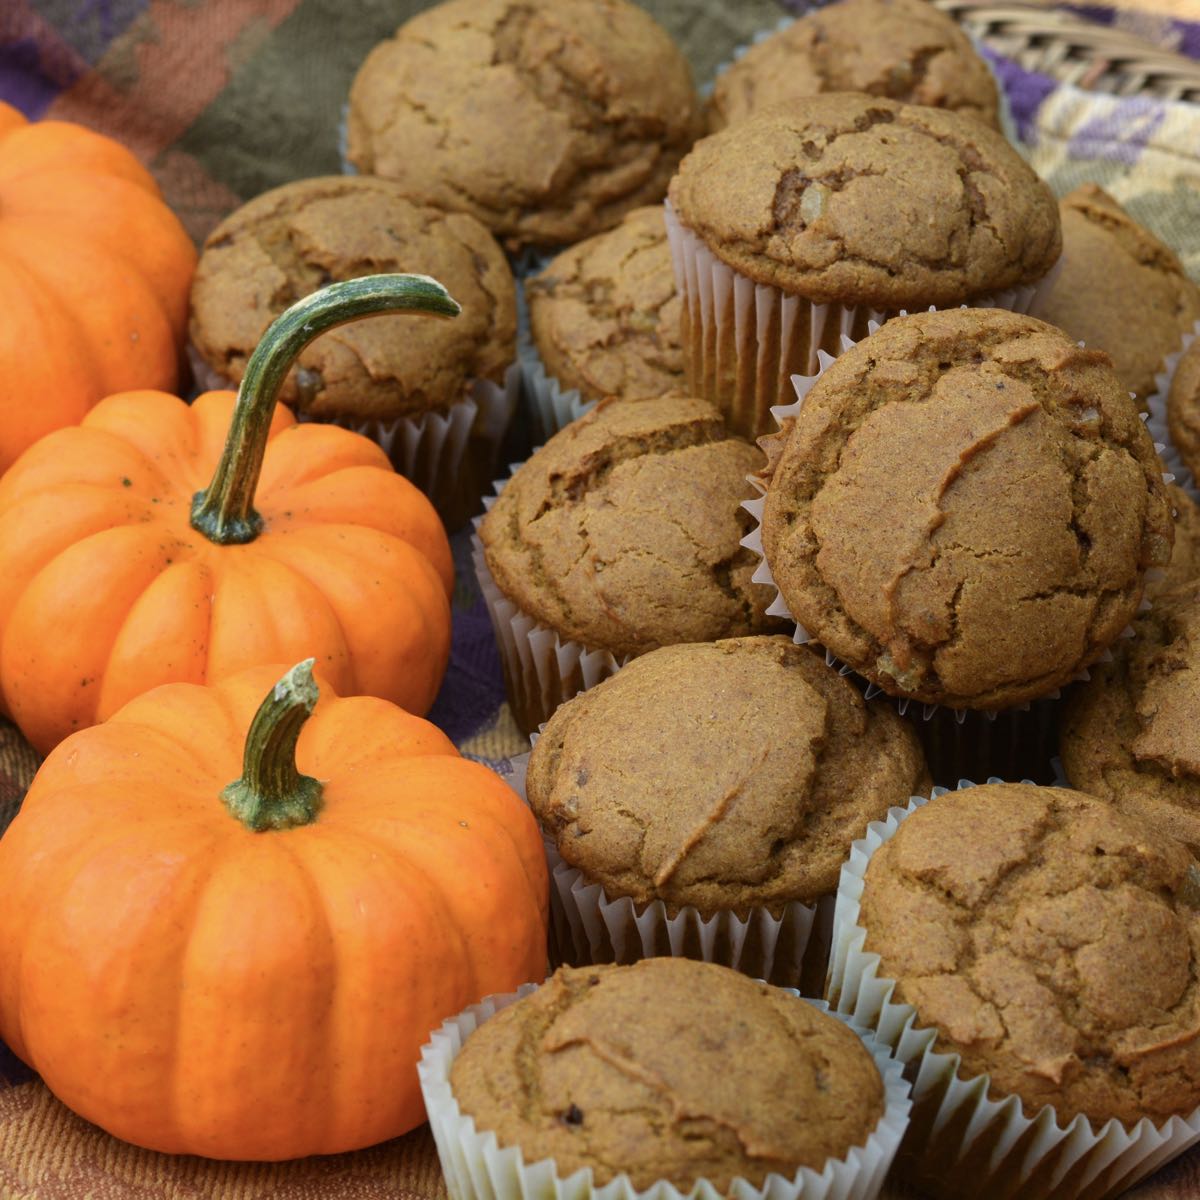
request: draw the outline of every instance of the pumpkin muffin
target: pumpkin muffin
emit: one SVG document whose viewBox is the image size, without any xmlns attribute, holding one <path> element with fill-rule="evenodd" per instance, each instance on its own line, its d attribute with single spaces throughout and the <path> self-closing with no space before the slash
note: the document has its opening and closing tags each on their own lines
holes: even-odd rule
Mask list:
<svg viewBox="0 0 1200 1200">
<path fill-rule="evenodd" d="M 1200 582 L 1194 581 L 1157 596 L 1151 609 L 1139 615 L 1134 624 L 1135 637 L 1117 642 L 1112 661 L 1093 666 L 1089 681 L 1080 685 L 1065 708 L 1059 757 L 1071 785 L 1108 801 L 1187 844 L 1195 854 L 1200 854 L 1200 667 Z"/>
<path fill-rule="evenodd" d="M 533 747 L 527 778 L 527 800 L 563 858 L 612 896 L 629 896 L 638 906 L 660 899 L 670 908 L 694 905 L 706 919 L 719 910 L 775 909 L 795 899 L 809 905 L 836 890 L 840 866 L 869 823 L 929 788 L 928 772 L 912 729 L 884 702 L 868 701 L 816 653 L 783 637 L 752 637 L 667 647 L 649 653 L 558 709 Z"/>
<path fill-rule="evenodd" d="M 1130 1128 L 1145 1116 L 1159 1124 L 1172 1115 L 1188 1115 L 1200 1105 L 1200 923 L 1189 853 L 1178 843 L 1099 799 L 1066 789 L 1000 783 L 947 793 L 905 817 L 894 836 L 874 851 L 866 868 L 858 923 L 866 930 L 865 951 L 880 955 L 879 978 L 896 981 L 892 1001 L 916 1008 L 916 1025 L 937 1030 L 935 1049 L 960 1055 L 959 1078 L 988 1074 L 993 1098 L 1016 1095 L 1031 1118 L 1041 1106 L 1052 1106 L 1062 1127 L 1081 1113 L 1098 1129 L 1111 1118 Z"/>
<path fill-rule="evenodd" d="M 860 92 L 915 104 L 954 110 L 998 127 L 998 95 L 993 75 L 956 22 L 925 0 L 844 0 L 815 10 L 749 48 L 741 58 L 717 77 L 708 106 L 709 129 L 714 132 L 743 120 L 770 105 L 828 92 Z"/>
<path fill-rule="evenodd" d="M 1200 289 L 1187 277 L 1176 254 L 1130 217 L 1113 198 L 1094 184 L 1085 184 L 1060 200 L 1064 250 L 1062 269 L 1032 311 L 1091 348 L 1106 350 L 1123 385 L 1143 402 L 1155 391 L 1155 377 L 1167 355 L 1179 349 L 1184 334 L 1190 332 L 1200 316 Z"/>
<path fill-rule="evenodd" d="M 533 342 L 548 375 L 564 390 L 577 389 L 585 402 L 611 395 L 628 398 L 658 396 L 682 386 L 683 371 L 680 341 L 680 306 L 661 205 L 635 209 L 616 228 L 575 245 L 552 260 L 540 274 L 525 283 Z"/>
<path fill-rule="evenodd" d="M 1161 593 L 1173 591 L 1194 580 L 1200 579 L 1200 507 L 1179 485 L 1171 484 L 1166 488 L 1174 514 L 1174 538 L 1170 561 L 1160 576 L 1147 576 L 1146 595 L 1152 598 Z"/>
<path fill-rule="evenodd" d="M 1104 353 L 1080 348 L 1062 332 L 1033 318 L 998 310 L 963 309 L 898 317 L 828 366 L 781 433 L 764 441 L 771 459 L 762 530 L 765 558 L 789 610 L 808 633 L 859 672 L 895 695 L 958 708 L 1000 709 L 1046 695 L 1100 657 L 1136 613 L 1147 568 L 1167 564 L 1174 526 L 1153 443 Z"/>
<path fill-rule="evenodd" d="M 364 177 L 336 176 L 292 182 L 260 195 L 228 216 L 207 238 L 192 288 L 191 342 L 211 369 L 234 386 L 241 381 L 249 357 L 268 325 L 290 305 L 330 282 L 392 271 L 433 275 L 462 306 L 462 313 L 452 321 L 415 321 L 403 314 L 381 316 L 329 331 L 306 348 L 281 390 L 280 399 L 308 418 L 387 422 L 445 409 L 467 397 L 474 379 L 501 383 L 516 354 L 516 305 L 514 281 L 505 256 L 487 230 L 474 218 L 415 203 L 396 182 Z"/>
<path fill-rule="evenodd" d="M 1166 402 L 1168 425 L 1171 441 L 1194 478 L 1200 478 L 1200 336 L 1190 344 L 1179 360 L 1174 372 Z"/>
<path fill-rule="evenodd" d="M 466 1039 L 449 1073 L 453 1099 L 480 1132 L 493 1132 L 500 1147 L 519 1147 L 526 1166 L 551 1158 L 559 1180 L 590 1167 L 596 1188 L 625 1173 L 639 1192 L 665 1180 L 686 1194 L 702 1179 L 724 1196 L 738 1177 L 760 1187 L 772 1172 L 792 1179 L 804 1166 L 821 1173 L 829 1159 L 844 1159 L 853 1147 L 866 1145 L 884 1118 L 887 1098 L 879 1070 L 863 1042 L 847 1025 L 787 993 L 715 965 L 658 957 L 627 967 L 605 966 L 559 970 L 540 988 L 491 1017 Z"/>
<path fill-rule="evenodd" d="M 663 28 L 630 0 L 448 0 L 414 16 L 368 55 L 352 84 L 348 122 L 348 157 L 360 171 L 402 180 L 414 198 L 476 216 L 513 250 L 529 244 L 568 244 L 612 226 L 635 207 L 661 200 L 680 159 L 702 128 L 702 116 L 687 61 Z"/>
<path fill-rule="evenodd" d="M 1026 307 L 1062 249 L 1058 211 L 1050 190 L 997 131 L 966 115 L 853 93 L 816 96 L 768 109 L 695 145 L 671 183 L 668 225 L 682 293 L 684 366 L 689 390 L 720 405 L 738 433 L 755 436 L 774 428 L 770 407 L 792 400 L 791 375 L 816 372 L 819 349 L 838 356 L 846 338 L 863 339 L 870 322 L 900 310 L 956 306 L 984 299 L 1001 307 Z"/>
</svg>

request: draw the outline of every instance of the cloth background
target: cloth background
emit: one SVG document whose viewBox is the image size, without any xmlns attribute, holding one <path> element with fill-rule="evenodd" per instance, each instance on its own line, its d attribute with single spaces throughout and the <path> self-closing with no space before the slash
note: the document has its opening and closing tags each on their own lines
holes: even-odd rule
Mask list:
<svg viewBox="0 0 1200 1200">
<path fill-rule="evenodd" d="M 338 128 L 352 75 L 370 48 L 427 3 L 417 0 L 0 0 L 0 96 L 30 116 L 77 120 L 128 144 L 155 174 L 168 199 L 198 242 L 233 207 L 268 188 L 293 179 L 339 171 Z M 71 1114 L 0 1043 L 0 1200 L 191 1200 L 201 1198 L 320 1200 L 445 1196 L 445 1189 L 427 1130 L 358 1153 L 283 1164 L 231 1164 L 153 1154 L 120 1143 Z M 1120 99 L 1086 92 L 994 58 L 1025 153 L 1059 194 L 1086 180 L 1098 181 L 1180 253 L 1193 277 L 1200 281 L 1200 107 L 1145 98 Z M 431 716 L 469 754 L 506 773 L 509 757 L 526 748 L 504 704 L 498 657 L 473 579 L 468 538 L 459 534 L 454 545 L 458 569 L 452 666 Z M 775 26 L 787 9 L 773 0 L 640 0 L 682 43 L 701 85 L 755 32 Z M 1200 58 L 1200 0 L 1115 0 L 1114 6 L 1075 6 L 1084 15 Z M 0 721 L 0 833 L 15 814 L 38 761 L 16 730 Z M 1142 1200 L 1200 1196 L 1200 1152 L 1192 1152 L 1131 1194 Z M 914 1194 L 894 1186 L 885 1194 L 897 1200 Z"/>
</svg>

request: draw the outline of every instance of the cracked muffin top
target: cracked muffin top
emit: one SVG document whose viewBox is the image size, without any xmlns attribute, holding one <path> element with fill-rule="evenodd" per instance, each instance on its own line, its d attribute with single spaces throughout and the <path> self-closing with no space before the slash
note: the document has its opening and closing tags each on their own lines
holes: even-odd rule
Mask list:
<svg viewBox="0 0 1200 1200">
<path fill-rule="evenodd" d="M 684 160 L 670 187 L 670 202 L 679 219 L 721 260 L 751 279 L 818 303 L 838 302 L 887 310 L 953 305 L 1043 277 L 1059 257 L 1061 238 L 1057 206 L 1050 190 L 997 131 L 961 114 L 852 93 L 815 96 L 768 108 L 735 126 L 700 141 Z"/>
<path fill-rule="evenodd" d="M 450 1086 L 461 1111 L 474 1118 L 477 1130 L 495 1132 L 500 1147 L 519 1146 L 526 1165 L 552 1157 L 560 1179 L 589 1166 L 599 1187 L 625 1171 L 638 1191 L 665 1179 L 686 1193 L 696 1180 L 707 1179 L 723 1196 L 738 1176 L 759 1187 L 773 1171 L 790 1179 L 804 1166 L 815 1170 L 865 1144 L 885 1113 L 884 1087 L 876 1065 L 862 1041 L 847 1025 L 791 994 L 716 965 L 663 956 L 624 966 L 562 967 L 536 991 L 499 1012 L 467 1038 L 451 1069 Z"/>
<path fill-rule="evenodd" d="M 527 780 L 528 802 L 564 858 L 613 897 L 628 896 L 640 905 L 658 899 L 672 907 L 695 906 L 706 919 L 719 910 L 780 909 L 792 900 L 808 904 L 836 891 L 838 875 L 853 840 L 915 794 L 928 794 L 928 772 L 914 731 L 885 701 L 864 701 L 856 688 L 813 651 L 784 637 L 752 637 L 660 648 L 628 664 L 619 673 L 559 707 L 532 749 Z"/>
<path fill-rule="evenodd" d="M 1200 289 L 1189 280 L 1176 254 L 1128 216 L 1116 201 L 1096 185 L 1086 184 L 1065 196 L 1060 203 L 1064 249 L 1062 270 L 1038 301 L 1032 312 L 1092 348 L 1106 350 L 1123 385 L 1143 401 L 1155 391 L 1155 377 L 1167 355 L 1179 349 L 1182 337 L 1200 318 Z"/>
<path fill-rule="evenodd" d="M 487 230 L 473 217 L 416 204 L 393 182 L 363 177 L 335 176 L 289 183 L 257 197 L 228 216 L 206 239 L 191 292 L 191 339 L 196 350 L 217 376 L 236 385 L 267 326 L 291 304 L 331 282 L 390 272 L 420 273 L 435 277 L 463 307 L 455 320 L 415 320 L 409 315 L 381 315 L 325 332 L 303 351 L 280 392 L 283 402 L 316 418 L 343 417 L 385 421 L 445 408 L 468 397 L 473 379 L 501 382 L 516 353 L 515 283 L 503 252 Z"/>
<path fill-rule="evenodd" d="M 634 210 L 614 229 L 577 244 L 553 259 L 539 275 L 525 281 L 533 340 L 549 376 L 556 378 L 564 389 L 578 389 L 586 400 L 612 395 L 629 398 L 661 395 L 683 384 L 683 369 L 680 330 L 681 310 L 661 204 Z"/>
<path fill-rule="evenodd" d="M 1098 799 L 1065 789 L 1001 783 L 942 795 L 903 820 L 895 836 L 873 853 L 865 874 L 859 924 L 866 929 L 865 950 L 881 955 L 880 978 L 897 980 L 894 1001 L 915 1007 L 918 1025 L 937 1029 L 936 1050 L 961 1054 L 963 1077 L 989 1073 L 995 1098 L 1015 1093 L 1029 1111 L 1053 1104 L 1062 1126 L 1082 1112 L 1097 1126 L 1112 1117 L 1127 1125 L 1191 1112 L 1200 1102 L 1200 918 L 1191 857 L 1182 846 Z"/>
<path fill-rule="evenodd" d="M 677 642 L 706 641 L 778 627 L 779 621 L 764 616 L 771 590 L 751 582 L 756 556 L 739 544 L 753 523 L 740 505 L 753 492 L 745 477 L 762 466 L 763 456 L 755 447 L 728 436 L 718 410 L 702 401 L 680 395 L 649 399 L 605 401 L 555 435 L 519 467 L 479 526 L 487 565 L 501 591 L 524 612 L 564 637 L 623 658 Z"/>
<path fill-rule="evenodd" d="M 1051 692 L 1099 657 L 1137 611 L 1146 568 L 1167 564 L 1174 527 L 1153 442 L 1103 352 L 1081 349 L 1062 332 L 1036 319 L 999 310 L 961 309 L 896 317 L 827 367 L 783 431 L 763 441 L 771 461 L 763 524 L 765 556 L 789 609 L 808 633 L 861 673 L 895 695 L 961 708 L 1001 709 Z"/>
<path fill-rule="evenodd" d="M 1060 758 L 1071 785 L 1106 800 L 1187 844 L 1195 854 L 1200 855 L 1200 723 L 1195 719 L 1200 710 L 1200 583 L 1195 581 L 1157 595 L 1150 610 L 1140 614 L 1134 624 L 1135 637 L 1120 640 L 1113 649 L 1113 660 L 1092 667 L 1089 681 L 1079 686 L 1065 708 L 1060 739 Z"/>
<path fill-rule="evenodd" d="M 402 180 L 413 197 L 474 215 L 510 247 L 571 243 L 616 224 L 630 209 L 661 200 L 680 159 L 702 128 L 702 116 L 687 60 L 662 27 L 629 0 L 449 0 L 416 15 L 368 55 L 349 92 L 348 157 L 361 171 Z"/>
<path fill-rule="evenodd" d="M 1167 410 L 1169 430 L 1172 442 L 1194 477 L 1200 478 L 1200 337 L 1197 337 L 1183 354 L 1176 367 L 1167 398 Z"/>
<path fill-rule="evenodd" d="M 708 109 L 709 128 L 714 132 L 739 122 L 770 105 L 822 93 L 859 92 L 915 104 L 954 110 L 998 128 L 998 94 L 992 74 L 955 21 L 925 0 L 842 0 L 808 13 L 752 47 L 716 79 Z"/>
</svg>

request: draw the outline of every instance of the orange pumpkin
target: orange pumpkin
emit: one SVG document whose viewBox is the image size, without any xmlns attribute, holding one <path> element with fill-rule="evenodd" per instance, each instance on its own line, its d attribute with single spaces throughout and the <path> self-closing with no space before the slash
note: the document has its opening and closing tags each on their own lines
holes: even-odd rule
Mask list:
<svg viewBox="0 0 1200 1200">
<path fill-rule="evenodd" d="M 189 290 L 197 251 L 179 221 L 163 202 L 153 178 L 124 146 L 82 127 L 54 120 L 31 124 L 15 109 L 0 101 L 0 384 L 0 472 L 23 450 L 49 431 L 78 422 L 103 395 L 132 388 L 175 389 L 186 326 Z"/>
<path fill-rule="evenodd" d="M 71 737 L 45 762 L 0 847 L 0 1035 L 68 1107 L 120 1138 L 156 1150 L 233 1159 L 274 1160 L 357 1148 L 399 1135 L 425 1119 L 415 1071 L 421 1045 L 439 1022 L 492 992 L 506 992 L 545 975 L 547 875 L 540 838 L 528 809 L 494 772 L 461 758 L 437 728 L 381 700 L 322 698 L 311 717 L 316 689 L 307 662 L 289 672 L 254 711 L 279 670 L 258 668 L 211 688 L 172 684 L 136 699 L 106 723 Z"/>
<path fill-rule="evenodd" d="M 191 407 L 162 392 L 130 392 L 107 398 L 78 427 L 55 431 L 26 452 L 0 481 L 0 695 L 9 714 L 43 754 L 71 732 L 103 720 L 135 696 L 163 683 L 215 681 L 253 664 L 315 657 L 339 693 L 377 695 L 418 713 L 428 711 L 449 659 L 452 563 L 446 534 L 429 501 L 392 468 L 384 451 L 363 436 L 330 425 L 300 424 L 274 396 L 301 348 L 326 329 L 372 312 L 405 309 L 452 316 L 459 308 L 438 284 L 421 276 L 381 275 L 335 284 L 300 301 L 274 323 L 253 355 L 239 393 L 205 393 Z"/>
</svg>

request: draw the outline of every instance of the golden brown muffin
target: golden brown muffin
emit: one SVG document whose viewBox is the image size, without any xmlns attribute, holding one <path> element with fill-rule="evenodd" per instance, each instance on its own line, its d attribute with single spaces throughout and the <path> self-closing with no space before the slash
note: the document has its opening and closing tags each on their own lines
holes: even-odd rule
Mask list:
<svg viewBox="0 0 1200 1200">
<path fill-rule="evenodd" d="M 1036 319 L 999 310 L 964 309 L 897 317 L 827 367 L 788 429 L 767 443 L 775 460 L 762 521 L 765 556 L 791 612 L 813 637 L 886 691 L 961 708 L 1004 708 L 1051 692 L 1101 655 L 1137 611 L 1146 569 L 1168 561 L 1174 527 L 1156 453 L 1137 411 L 1102 352 L 1081 349 L 1060 331 Z"/>
<path fill-rule="evenodd" d="M 533 341 L 549 376 L 555 378 L 563 389 L 578 389 L 585 400 L 596 400 L 608 395 L 628 398 L 660 395 L 682 386 L 683 370 L 680 337 L 680 306 L 661 205 L 634 210 L 614 229 L 577 244 L 553 259 L 539 275 L 525 282 Z"/>
<path fill-rule="evenodd" d="M 768 109 L 696 144 L 670 185 L 670 202 L 679 219 L 722 261 L 751 279 L 816 302 L 863 305 L 882 310 L 953 305 L 1044 276 L 1060 255 L 1061 239 L 1057 206 L 1049 189 L 998 132 L 965 115 L 846 92 L 817 96 Z"/>
<path fill-rule="evenodd" d="M 695 906 L 706 919 L 719 910 L 779 909 L 793 901 L 809 904 L 833 892 L 852 841 L 914 794 L 928 794 L 928 772 L 913 730 L 883 701 L 864 702 L 859 692 L 814 652 L 783 637 L 753 637 L 661 648 L 630 663 L 616 675 L 558 708 L 535 745 L 528 764 L 527 793 L 531 807 L 563 857 L 612 897 L 629 896 L 638 906 L 660 899 L 670 907 Z"/>
<path fill-rule="evenodd" d="M 1098 1127 L 1112 1117 L 1129 1127 L 1145 1116 L 1158 1123 L 1173 1114 L 1188 1114 L 1200 1104 L 1200 920 L 1189 875 L 1192 860 L 1184 847 L 1094 797 L 1064 789 L 1002 783 L 942 795 L 903 820 L 895 836 L 874 852 L 865 874 L 859 923 L 866 929 L 865 950 L 881 955 L 879 977 L 897 981 L 892 1000 L 915 1007 L 918 1025 L 937 1029 L 936 1050 L 962 1055 L 961 1077 L 990 1074 L 993 1097 L 1019 1096 L 1027 1113 L 1052 1104 L 1062 1126 L 1082 1112 Z"/>
<path fill-rule="evenodd" d="M 1200 508 L 1180 486 L 1172 484 L 1166 488 L 1174 513 L 1174 539 L 1170 561 L 1160 577 L 1147 581 L 1146 596 L 1152 598 L 1162 593 L 1175 590 L 1200 577 Z"/>
<path fill-rule="evenodd" d="M 915 104 L 954 110 L 999 127 L 997 85 L 988 67 L 955 21 L 924 0 L 842 0 L 812 11 L 752 47 L 716 79 L 708 110 L 709 129 L 714 132 L 739 122 L 770 105 L 828 92 L 860 92 Z"/>
<path fill-rule="evenodd" d="M 1157 594 L 1150 610 L 1139 615 L 1134 624 L 1135 637 L 1120 640 L 1113 649 L 1113 661 L 1093 666 L 1090 680 L 1077 688 L 1065 709 L 1059 755 L 1071 786 L 1100 797 L 1180 840 L 1200 855 L 1200 583 L 1194 580 L 1176 590 Z"/>
<path fill-rule="evenodd" d="M 753 493 L 745 477 L 763 464 L 757 448 L 728 436 L 718 411 L 701 401 L 680 396 L 630 401 L 606 400 L 554 436 L 517 470 L 481 524 L 480 537 L 488 566 L 498 587 L 520 610 L 564 637 L 622 658 L 665 645 L 765 631 L 780 624 L 764 614 L 771 590 L 750 580 L 757 558 L 739 544 L 752 522 L 739 505 Z"/>
<path fill-rule="evenodd" d="M 598 1187 L 625 1171 L 638 1191 L 666 1179 L 686 1193 L 695 1181 L 705 1178 L 723 1194 L 737 1176 L 760 1186 L 773 1171 L 791 1179 L 805 1165 L 817 1171 L 866 1142 L 885 1113 L 882 1077 L 862 1041 L 846 1025 L 792 995 L 719 966 L 672 958 L 653 958 L 633 965 L 559 969 L 541 988 L 487 1020 L 465 1041 L 449 1075 L 454 1098 L 480 1131 L 494 1132 L 501 1147 L 518 1146 L 527 1165 L 552 1157 L 560 1179 L 588 1166 Z"/>
<path fill-rule="evenodd" d="M 361 171 L 402 180 L 414 198 L 475 215 L 512 249 L 529 244 L 567 244 L 615 225 L 631 209 L 661 200 L 679 161 L 703 126 L 688 62 L 663 28 L 630 0 L 448 0 L 416 15 L 370 53 L 352 83 L 348 122 L 348 157 Z"/>
<path fill-rule="evenodd" d="M 1038 302 L 1032 312 L 1091 348 L 1106 350 L 1123 385 L 1143 401 L 1155 391 L 1155 377 L 1167 355 L 1179 349 L 1183 334 L 1191 331 L 1200 314 L 1200 289 L 1187 277 L 1176 254 L 1130 217 L 1113 198 L 1094 184 L 1084 184 L 1059 202 L 1063 233 L 1063 268 Z"/>
<path fill-rule="evenodd" d="M 192 288 L 191 341 L 213 371 L 236 385 L 266 327 L 290 305 L 330 282 L 388 272 L 412 272 L 436 277 L 462 306 L 462 313 L 452 321 L 414 320 L 408 315 L 382 315 L 333 330 L 317 338 L 302 353 L 279 394 L 282 401 L 311 417 L 387 422 L 448 407 L 468 397 L 474 379 L 501 381 L 516 355 L 516 305 L 514 280 L 505 256 L 487 230 L 475 218 L 414 203 L 398 183 L 363 177 L 336 176 L 291 182 L 261 195 L 229 215 L 206 240 Z"/>
<path fill-rule="evenodd" d="M 1194 478 L 1200 478 L 1200 338 L 1196 338 L 1178 361 L 1167 397 L 1167 415 L 1171 440 Z"/>
</svg>

